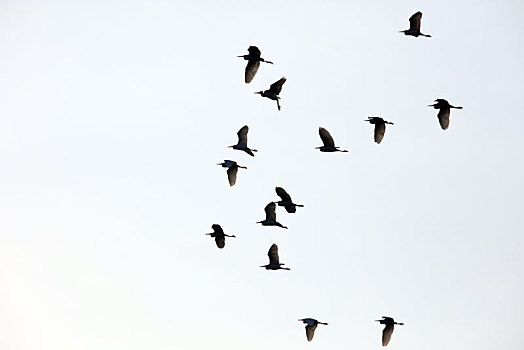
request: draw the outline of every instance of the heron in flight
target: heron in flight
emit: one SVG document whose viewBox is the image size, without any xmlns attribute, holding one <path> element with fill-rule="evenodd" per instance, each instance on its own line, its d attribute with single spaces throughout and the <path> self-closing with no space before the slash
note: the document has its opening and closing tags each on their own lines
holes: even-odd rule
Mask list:
<svg viewBox="0 0 524 350">
<path fill-rule="evenodd" d="M 287 229 L 287 227 L 276 221 L 276 213 L 275 211 L 276 207 L 275 202 L 269 202 L 264 209 L 266 217 L 266 219 L 262 221 L 256 223 L 260 223 L 264 226 L 278 226 L 282 228 Z"/>
<path fill-rule="evenodd" d="M 305 319 L 301 319 L 297 320 L 302 322 L 307 325 L 305 327 L 307 339 L 308 341 L 312 341 L 314 334 L 318 324 L 327 325 L 328 325 L 328 323 L 320 322 L 315 319 L 311 318 L 303 318 Z"/>
<path fill-rule="evenodd" d="M 283 84 L 288 80 L 284 77 L 281 78 L 281 79 L 276 82 L 272 84 L 271 84 L 269 89 L 264 91 L 255 92 L 255 94 L 259 94 L 263 97 L 266 97 L 277 102 L 277 106 L 279 111 L 281 108 L 279 101 L 280 97 L 278 96 L 280 93 L 282 89 Z"/>
<path fill-rule="evenodd" d="M 386 128 L 386 124 L 389 124 L 394 125 L 394 123 L 387 121 L 380 117 L 368 117 L 368 119 L 363 121 L 371 122 L 370 123 L 375 125 L 374 130 L 374 139 L 377 144 L 380 144 L 385 134 Z"/>
<path fill-rule="evenodd" d="M 420 36 L 431 37 L 431 35 L 421 33 L 420 30 L 422 14 L 419 10 L 409 18 L 410 26 L 410 28 L 406 30 L 398 31 L 403 33 L 406 35 L 410 35 L 416 37 Z"/>
<path fill-rule="evenodd" d="M 459 109 L 463 109 L 463 107 L 461 106 L 456 107 L 449 104 L 450 103 L 446 100 L 440 98 L 435 100 L 436 104 L 428 105 L 428 107 L 434 107 L 435 109 L 439 109 L 438 115 L 437 115 L 442 129 L 445 130 L 449 127 L 449 123 L 450 111 L 451 108 Z"/>
<path fill-rule="evenodd" d="M 236 177 L 238 170 L 238 168 L 242 168 L 247 169 L 247 167 L 241 166 L 237 164 L 237 162 L 230 160 L 224 160 L 224 162 L 223 163 L 219 163 L 216 165 L 220 165 L 225 168 L 228 168 L 227 173 L 230 186 L 234 186 L 236 182 Z"/>
<path fill-rule="evenodd" d="M 221 249 L 224 248 L 225 244 L 225 237 L 237 237 L 234 235 L 228 235 L 223 232 L 223 230 L 219 224 L 213 224 L 212 226 L 213 232 L 211 233 L 206 233 L 206 235 L 210 235 L 211 237 L 215 238 L 215 240 L 217 247 Z"/>
<path fill-rule="evenodd" d="M 273 62 L 264 60 L 261 56 L 260 50 L 255 46 L 250 46 L 248 49 L 249 54 L 237 56 L 237 57 L 241 57 L 248 61 L 245 70 L 245 83 L 249 83 L 252 81 L 258 70 L 261 62 L 270 63 L 268 64 L 273 64 Z"/>
<path fill-rule="evenodd" d="M 248 125 L 244 125 L 237 133 L 238 137 L 238 143 L 235 145 L 229 146 L 229 147 L 237 150 L 241 150 L 254 157 L 254 156 L 253 152 L 257 152 L 257 150 L 255 149 L 250 149 L 247 145 L 247 136 L 249 129 Z"/>
<path fill-rule="evenodd" d="M 382 342 L 382 346 L 387 346 L 391 338 L 392 334 L 394 330 L 394 325 L 404 325 L 404 323 L 401 323 L 395 322 L 393 318 L 384 316 L 381 320 L 375 320 L 378 322 L 385 325 L 385 328 L 383 329 Z"/>
<path fill-rule="evenodd" d="M 335 146 L 333 138 L 329 132 L 324 128 L 323 127 L 319 127 L 319 132 L 320 138 L 321 138 L 324 145 L 319 147 L 315 148 L 318 149 L 322 152 L 349 152 L 346 150 L 340 150 L 338 146 Z"/>
<path fill-rule="evenodd" d="M 290 270 L 290 268 L 284 267 L 281 266 L 286 264 L 279 262 L 278 247 L 276 244 L 272 244 L 268 252 L 269 262 L 269 264 L 260 266 L 261 267 L 263 267 L 267 270 L 277 270 L 281 269 L 286 270 Z"/>
<path fill-rule="evenodd" d="M 276 202 L 279 206 L 284 206 L 287 212 L 290 213 L 295 213 L 296 211 L 296 207 L 303 207 L 303 205 L 293 203 L 291 198 L 289 194 L 281 187 L 276 187 L 275 189 L 277 194 L 281 199 L 280 201 Z"/>
</svg>

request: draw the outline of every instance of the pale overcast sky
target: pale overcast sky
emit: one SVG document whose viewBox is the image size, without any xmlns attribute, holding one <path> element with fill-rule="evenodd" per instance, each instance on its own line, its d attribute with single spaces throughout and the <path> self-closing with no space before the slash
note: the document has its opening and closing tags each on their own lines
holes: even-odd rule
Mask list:
<svg viewBox="0 0 524 350">
<path fill-rule="evenodd" d="M 396 328 L 388 348 L 410 350 L 521 349 L 524 324 L 524 238 L 521 227 L 524 189 L 522 100 L 524 75 L 523 1 L 113 1 L 4 1 L 0 2 L 0 346 L 1 350 L 282 349 L 380 349 L 381 325 L 373 321 L 386 314 L 407 325 Z M 260 226 L 266 204 L 277 198 L 274 186 L 284 187 L 296 202 L 306 205 L 292 215 L 277 207 L 277 219 L 290 229 Z M 262 64 L 251 85 L 244 84 L 245 61 L 238 57 L 255 44 L 274 65 Z M 435 110 L 426 106 L 438 97 L 465 108 L 452 111 L 449 130 L 441 131 Z M 346 153 L 328 154 L 319 152 L 318 126 L 326 127 Z M 373 143 L 373 126 L 363 120 L 375 114 L 393 122 L 380 145 Z M 255 157 L 226 147 L 236 143 L 236 131 L 249 124 L 249 145 L 259 150 Z M 272 243 L 279 244 L 280 258 L 292 271 L 267 271 L 258 266 L 268 264 L 267 251 Z M 284 75 L 280 113 L 274 101 L 252 94 L 267 87 Z M 417 11 L 423 12 L 422 31 L 433 37 L 407 37 L 397 31 L 409 28 L 408 18 Z M 215 165 L 225 159 L 235 160 L 249 169 L 240 169 L 235 187 L 228 185 L 225 169 Z M 226 233 L 235 235 L 221 251 L 207 235 L 213 223 L 221 224 Z M 330 324 L 318 327 L 313 341 L 308 344 L 300 318 L 312 317 Z"/>
</svg>

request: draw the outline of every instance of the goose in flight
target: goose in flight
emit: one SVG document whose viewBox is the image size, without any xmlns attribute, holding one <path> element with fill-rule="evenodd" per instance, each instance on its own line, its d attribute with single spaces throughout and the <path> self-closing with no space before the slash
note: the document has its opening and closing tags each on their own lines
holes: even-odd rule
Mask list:
<svg viewBox="0 0 524 350">
<path fill-rule="evenodd" d="M 280 99 L 279 95 L 282 89 L 283 84 L 288 80 L 284 77 L 281 78 L 281 79 L 276 82 L 272 84 L 271 84 L 269 89 L 264 91 L 255 92 L 255 94 L 260 94 L 262 97 L 266 97 L 277 102 L 277 107 L 279 111 L 281 108 L 279 103 L 279 99 Z"/>
<path fill-rule="evenodd" d="M 236 182 L 236 177 L 238 170 L 238 168 L 242 168 L 247 169 L 247 167 L 241 166 L 237 164 L 237 162 L 230 160 L 224 160 L 224 162 L 223 163 L 219 163 L 216 165 L 220 165 L 223 167 L 228 168 L 227 173 L 230 186 L 234 186 Z"/>
<path fill-rule="evenodd" d="M 241 57 L 248 61 L 245 70 L 245 83 L 249 83 L 252 81 L 258 70 L 261 62 L 270 63 L 268 64 L 273 64 L 273 62 L 264 60 L 261 56 L 260 50 L 255 46 L 250 46 L 248 49 L 249 54 L 237 56 L 237 57 Z"/>
<path fill-rule="evenodd" d="M 375 125 L 374 130 L 374 139 L 377 144 L 380 144 L 385 134 L 386 128 L 386 124 L 389 124 L 394 125 L 394 123 L 387 121 L 380 117 L 367 117 L 369 118 L 368 119 L 364 121 L 370 122 L 370 123 Z"/>
<path fill-rule="evenodd" d="M 381 320 L 375 320 L 378 322 L 385 325 L 385 328 L 383 329 L 382 342 L 382 346 L 387 346 L 391 338 L 392 334 L 394 330 L 394 326 L 395 324 L 400 325 L 404 325 L 404 323 L 401 323 L 395 322 L 393 318 L 384 316 Z"/>
<path fill-rule="evenodd" d="M 234 235 L 228 235 L 223 232 L 223 230 L 219 224 L 213 224 L 212 226 L 213 232 L 211 233 L 206 233 L 206 235 L 210 235 L 211 237 L 215 238 L 215 240 L 217 247 L 221 249 L 224 248 L 225 244 L 225 237 L 237 237 Z"/>
<path fill-rule="evenodd" d="M 318 149 L 322 152 L 349 152 L 346 150 L 340 150 L 338 146 L 335 146 L 334 141 L 331 135 L 325 128 L 321 127 L 319 127 L 319 134 L 322 141 L 324 145 L 319 147 L 315 148 Z"/>
<path fill-rule="evenodd" d="M 308 341 L 312 341 L 314 334 L 315 331 L 318 325 L 318 324 L 327 325 L 328 325 L 328 323 L 320 322 L 315 319 L 311 318 L 303 318 L 305 319 L 300 319 L 297 321 L 301 321 L 305 324 L 306 324 L 305 328 L 306 332 L 306 336 Z"/>
<path fill-rule="evenodd" d="M 290 270 L 290 268 L 284 267 L 281 266 L 286 264 L 279 262 L 278 247 L 276 244 L 272 244 L 268 252 L 269 262 L 269 264 L 260 266 L 260 267 L 264 267 L 267 270 L 277 270 L 281 269 L 286 270 Z"/>
<path fill-rule="evenodd" d="M 262 221 L 256 223 L 260 223 L 264 226 L 278 226 L 282 228 L 287 229 L 287 227 L 283 225 L 276 221 L 276 211 L 275 213 L 276 206 L 275 202 L 269 202 L 264 209 L 266 215 L 266 219 Z"/>
<path fill-rule="evenodd" d="M 420 11 L 418 11 L 410 17 L 409 21 L 410 23 L 410 28 L 406 30 L 398 31 L 403 33 L 406 35 L 410 35 L 416 37 L 420 36 L 431 37 L 431 35 L 421 33 L 420 31 L 422 14 Z"/>
<path fill-rule="evenodd" d="M 442 129 L 445 130 L 449 127 L 450 118 L 450 109 L 452 108 L 459 109 L 463 109 L 462 105 L 457 107 L 450 105 L 448 101 L 444 99 L 439 98 L 435 100 L 436 104 L 428 105 L 428 107 L 434 107 L 434 108 L 439 110 L 438 115 L 439 122 Z"/>
<path fill-rule="evenodd" d="M 284 206 L 287 212 L 290 213 L 295 213 L 296 211 L 296 207 L 303 207 L 303 205 L 293 203 L 291 198 L 289 194 L 281 187 L 276 187 L 275 189 L 277 194 L 281 199 L 280 201 L 276 202 L 279 206 Z"/>
<path fill-rule="evenodd" d="M 229 147 L 237 150 L 241 150 L 254 157 L 254 156 L 253 152 L 257 152 L 257 150 L 255 149 L 250 149 L 247 145 L 247 136 L 249 129 L 248 125 L 244 125 L 237 133 L 238 139 L 238 143 L 235 145 L 229 146 Z"/>
</svg>

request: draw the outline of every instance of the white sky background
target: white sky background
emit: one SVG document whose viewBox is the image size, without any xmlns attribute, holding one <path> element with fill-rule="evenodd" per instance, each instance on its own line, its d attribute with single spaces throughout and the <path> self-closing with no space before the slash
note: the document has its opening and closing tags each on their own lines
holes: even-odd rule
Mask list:
<svg viewBox="0 0 524 350">
<path fill-rule="evenodd" d="M 0 326 L 0 349 L 49 349 L 379 349 L 382 326 L 373 321 L 385 314 L 407 324 L 396 329 L 388 349 L 521 349 L 524 323 L 524 240 L 520 226 L 523 204 L 522 128 L 524 3 L 520 1 L 285 2 L 219 2 L 121 1 L 75 2 L 1 1 L 0 6 Z M 291 215 L 278 207 L 276 218 L 290 230 L 257 225 L 269 200 L 278 200 L 273 187 L 282 185 L 297 203 L 306 205 Z M 243 84 L 245 61 L 234 56 L 245 54 L 249 45 L 257 45 L 273 65 L 262 65 L 251 85 Z M 426 106 L 439 96 L 465 109 L 452 110 L 450 128 L 442 132 L 434 110 Z M 288 78 L 281 94 L 282 111 L 277 111 L 275 102 L 253 94 L 284 76 Z M 320 154 L 319 125 L 328 128 L 338 145 L 351 151 L 343 154 Z M 250 125 L 249 145 L 260 150 L 254 158 L 226 147 L 235 144 L 239 127 Z M 373 142 L 373 126 L 362 121 L 373 114 L 392 121 L 380 146 Z M 409 28 L 408 17 L 420 9 L 424 14 L 421 30 L 433 38 L 407 37 L 397 31 Z M 292 271 L 264 271 L 270 243 L 278 243 L 281 259 Z M 220 251 L 207 235 L 213 223 L 221 224 L 226 233 L 238 235 Z M 228 186 L 225 170 L 215 164 L 230 158 L 249 168 L 239 170 L 236 187 Z M 318 327 L 314 341 L 308 344 L 299 318 L 313 317 L 331 324 Z"/>
</svg>

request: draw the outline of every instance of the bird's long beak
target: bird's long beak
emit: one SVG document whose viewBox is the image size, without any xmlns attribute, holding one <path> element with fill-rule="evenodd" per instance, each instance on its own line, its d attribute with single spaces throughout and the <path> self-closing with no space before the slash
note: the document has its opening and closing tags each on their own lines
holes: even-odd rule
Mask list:
<svg viewBox="0 0 524 350">
<path fill-rule="evenodd" d="M 433 105 L 428 105 L 428 107 L 433 107 L 437 104 L 431 104 Z"/>
</svg>

